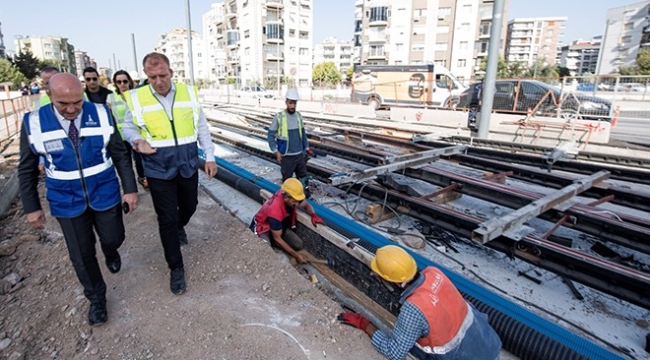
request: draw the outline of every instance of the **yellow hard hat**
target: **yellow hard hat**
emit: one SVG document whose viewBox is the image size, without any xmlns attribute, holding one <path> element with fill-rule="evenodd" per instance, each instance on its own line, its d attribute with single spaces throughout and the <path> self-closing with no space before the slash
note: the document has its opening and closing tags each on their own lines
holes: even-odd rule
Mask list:
<svg viewBox="0 0 650 360">
<path fill-rule="evenodd" d="M 401 283 L 409 281 L 414 277 L 417 272 L 417 265 L 413 257 L 400 247 L 393 245 L 387 245 L 377 250 L 376 254 L 371 263 L 371 269 L 387 281 L 395 283 Z"/>
<path fill-rule="evenodd" d="M 281 188 L 284 192 L 291 196 L 291 197 L 297 201 L 301 201 L 305 199 L 304 189 L 302 183 L 298 179 L 294 178 L 290 178 L 285 180 Z"/>
</svg>

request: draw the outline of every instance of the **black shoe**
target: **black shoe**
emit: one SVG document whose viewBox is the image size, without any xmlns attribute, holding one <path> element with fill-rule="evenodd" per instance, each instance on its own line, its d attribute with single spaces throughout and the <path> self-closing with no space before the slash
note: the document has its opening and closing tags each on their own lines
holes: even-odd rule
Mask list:
<svg viewBox="0 0 650 360">
<path fill-rule="evenodd" d="M 91 303 L 88 315 L 88 321 L 90 326 L 99 326 L 103 324 L 107 321 L 107 313 L 106 304 L 105 300 L 100 302 L 93 302 Z"/>
<path fill-rule="evenodd" d="M 120 271 L 121 267 L 121 258 L 118 252 L 116 252 L 116 256 L 112 257 L 108 257 L 108 256 L 105 257 L 106 265 L 108 269 L 111 273 L 116 273 Z"/>
<path fill-rule="evenodd" d="M 171 292 L 177 295 L 180 295 L 184 293 L 186 289 L 186 284 L 184 274 L 184 268 L 178 268 L 171 271 L 170 282 L 170 286 Z"/>
<path fill-rule="evenodd" d="M 187 245 L 188 243 L 188 238 L 184 228 L 182 228 L 178 230 L 180 244 L 183 245 Z"/>
</svg>

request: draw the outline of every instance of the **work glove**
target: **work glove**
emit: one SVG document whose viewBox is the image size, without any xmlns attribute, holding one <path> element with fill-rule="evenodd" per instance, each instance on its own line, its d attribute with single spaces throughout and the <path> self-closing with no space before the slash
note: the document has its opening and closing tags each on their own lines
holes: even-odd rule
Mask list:
<svg viewBox="0 0 650 360">
<path fill-rule="evenodd" d="M 365 332 L 367 328 L 370 324 L 370 321 L 361 315 L 351 312 L 346 312 L 338 315 L 337 320 L 343 324 L 355 327 L 364 331 Z"/>
<path fill-rule="evenodd" d="M 323 224 L 325 223 L 323 219 L 319 217 L 316 213 L 315 213 L 311 215 L 311 222 L 315 229 L 316 228 L 318 223 Z"/>
<path fill-rule="evenodd" d="M 308 156 L 310 157 L 314 157 L 314 153 L 313 150 L 309 149 L 308 149 L 305 151 Z"/>
</svg>

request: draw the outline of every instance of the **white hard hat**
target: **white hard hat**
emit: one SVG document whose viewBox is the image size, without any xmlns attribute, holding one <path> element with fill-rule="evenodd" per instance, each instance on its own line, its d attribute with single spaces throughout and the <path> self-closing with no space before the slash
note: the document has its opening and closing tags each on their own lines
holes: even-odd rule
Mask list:
<svg viewBox="0 0 650 360">
<path fill-rule="evenodd" d="M 129 72 L 129 74 L 133 81 L 134 80 L 140 80 L 140 77 L 137 71 L 133 70 Z"/>
<path fill-rule="evenodd" d="M 299 95 L 297 89 L 293 88 L 289 88 L 286 93 L 286 96 L 285 96 L 287 100 L 291 100 L 298 101 L 299 99 Z"/>
</svg>

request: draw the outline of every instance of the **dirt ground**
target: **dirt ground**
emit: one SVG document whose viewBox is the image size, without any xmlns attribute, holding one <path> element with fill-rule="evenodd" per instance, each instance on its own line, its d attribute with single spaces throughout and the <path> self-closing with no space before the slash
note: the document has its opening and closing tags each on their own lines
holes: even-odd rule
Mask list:
<svg viewBox="0 0 650 360">
<path fill-rule="evenodd" d="M 335 318 L 343 309 L 289 263 L 285 255 L 275 252 L 251 233 L 246 227 L 201 191 L 198 209 L 187 228 L 190 244 L 183 247 L 188 291 L 179 297 L 169 291 L 169 276 L 158 235 L 156 220 L 149 193 L 140 189 L 141 204 L 134 213 L 126 216 L 127 240 L 120 250 L 123 264 L 121 271 L 115 275 L 106 271 L 101 250 L 98 257 L 108 288 L 109 321 L 101 327 L 91 328 L 87 323 L 88 304 L 72 268 L 58 223 L 49 214 L 46 201 L 42 202 L 49 217 L 44 231 L 32 230 L 24 219 L 19 200 L 0 222 L 0 253 L 8 254 L 0 257 L 0 359 L 344 359 L 381 359 L 365 334 L 358 330 L 338 324 Z"/>
</svg>

